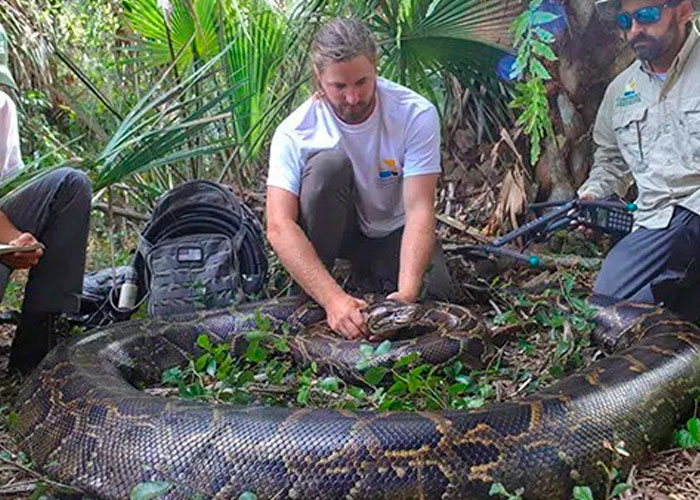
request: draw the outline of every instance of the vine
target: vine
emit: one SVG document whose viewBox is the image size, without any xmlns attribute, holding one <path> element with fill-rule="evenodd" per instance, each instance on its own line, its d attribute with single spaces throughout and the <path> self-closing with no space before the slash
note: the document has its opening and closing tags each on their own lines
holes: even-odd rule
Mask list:
<svg viewBox="0 0 700 500">
<path fill-rule="evenodd" d="M 559 14 L 540 10 L 543 0 L 531 0 L 529 6 L 512 22 L 511 29 L 514 35 L 514 44 L 517 54 L 509 76 L 513 80 L 517 80 L 514 97 L 509 104 L 510 108 L 522 110 L 515 124 L 524 127 L 524 131 L 530 138 L 530 161 L 533 166 L 540 156 L 542 139 L 547 135 L 554 137 L 553 127 L 549 115 L 549 107 L 545 82 L 553 78 L 542 61 L 556 61 L 557 57 L 551 46 L 555 40 L 555 35 L 545 27 L 559 18 Z"/>
</svg>

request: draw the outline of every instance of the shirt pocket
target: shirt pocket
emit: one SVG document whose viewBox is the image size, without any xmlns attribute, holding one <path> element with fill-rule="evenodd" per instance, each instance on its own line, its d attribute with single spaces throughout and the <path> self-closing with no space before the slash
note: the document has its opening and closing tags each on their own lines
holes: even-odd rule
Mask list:
<svg viewBox="0 0 700 500">
<path fill-rule="evenodd" d="M 644 106 L 636 106 L 622 112 L 614 113 L 612 122 L 619 148 L 625 161 L 632 171 L 640 171 L 646 168 L 646 162 L 648 158 L 652 139 L 650 128 L 648 121 L 648 109 Z"/>
<path fill-rule="evenodd" d="M 685 129 L 688 139 L 688 150 L 690 163 L 700 169 L 700 98 L 693 97 L 693 98 L 684 99 L 681 104 L 682 114 L 682 122 L 681 127 Z"/>
</svg>

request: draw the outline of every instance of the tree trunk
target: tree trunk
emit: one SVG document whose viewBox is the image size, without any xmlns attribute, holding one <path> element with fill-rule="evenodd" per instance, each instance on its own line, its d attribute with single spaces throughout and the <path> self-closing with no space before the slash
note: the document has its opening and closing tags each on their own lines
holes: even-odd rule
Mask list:
<svg viewBox="0 0 700 500">
<path fill-rule="evenodd" d="M 568 28 L 558 41 L 557 52 L 559 57 L 558 68 L 553 71 L 554 81 L 549 89 L 551 112 L 558 147 L 549 139 L 544 143 L 543 154 L 536 167 L 536 177 L 539 183 L 538 199 L 555 200 L 569 199 L 575 196 L 575 191 L 587 177 L 592 161 L 593 150 L 592 131 L 597 111 L 607 86 L 614 76 L 630 63 L 633 57 L 620 38 L 614 25 L 602 21 L 595 12 L 593 0 L 569 0 L 566 6 Z"/>
</svg>

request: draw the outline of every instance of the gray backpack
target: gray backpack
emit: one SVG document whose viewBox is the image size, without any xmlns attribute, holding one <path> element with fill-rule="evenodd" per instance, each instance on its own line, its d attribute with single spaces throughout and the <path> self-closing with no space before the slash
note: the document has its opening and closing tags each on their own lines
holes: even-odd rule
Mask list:
<svg viewBox="0 0 700 500">
<path fill-rule="evenodd" d="M 260 291 L 264 283 L 267 267 L 261 225 L 250 209 L 238 201 L 226 186 L 208 181 L 194 181 L 182 185 L 164 194 L 157 202 L 150 221 L 142 233 L 135 265 L 139 278 L 139 289 L 147 293 L 148 314 L 154 316 L 173 316 L 208 309 L 225 307 L 235 304 Z"/>
</svg>

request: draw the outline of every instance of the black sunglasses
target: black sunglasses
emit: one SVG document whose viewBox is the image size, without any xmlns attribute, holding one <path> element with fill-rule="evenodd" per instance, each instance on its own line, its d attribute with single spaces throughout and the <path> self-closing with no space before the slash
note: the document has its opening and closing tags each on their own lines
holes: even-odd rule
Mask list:
<svg viewBox="0 0 700 500">
<path fill-rule="evenodd" d="M 623 12 L 617 15 L 616 20 L 618 27 L 623 31 L 628 31 L 632 28 L 633 20 L 635 20 L 641 25 L 650 25 L 659 21 L 661 17 L 662 11 L 666 8 L 676 7 L 680 0 L 672 0 L 663 4 L 659 5 L 644 7 L 631 12 Z"/>
</svg>

